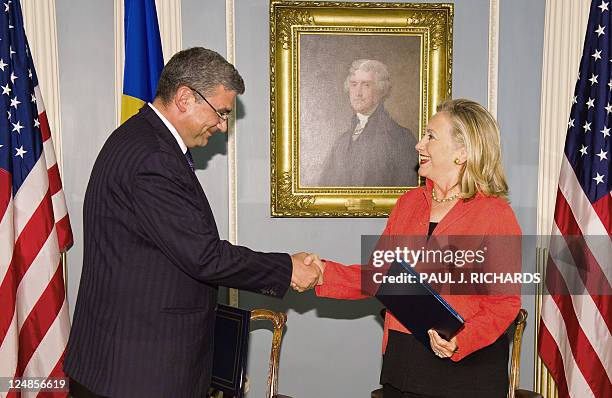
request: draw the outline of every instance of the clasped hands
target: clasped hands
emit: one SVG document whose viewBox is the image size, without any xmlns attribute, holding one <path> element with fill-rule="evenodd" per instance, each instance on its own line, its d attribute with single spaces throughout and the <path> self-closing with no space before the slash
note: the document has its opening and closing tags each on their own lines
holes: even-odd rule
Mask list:
<svg viewBox="0 0 612 398">
<path fill-rule="evenodd" d="M 291 287 L 298 292 L 303 292 L 323 283 L 323 274 L 325 266 L 317 254 L 301 252 L 291 255 L 293 268 L 291 280 Z"/>
<path fill-rule="evenodd" d="M 441 358 L 449 358 L 458 352 L 457 338 L 456 336 L 450 339 L 451 340 L 446 340 L 439 335 L 436 330 L 430 329 L 428 333 L 430 340 L 430 345 L 435 355 Z"/>
</svg>

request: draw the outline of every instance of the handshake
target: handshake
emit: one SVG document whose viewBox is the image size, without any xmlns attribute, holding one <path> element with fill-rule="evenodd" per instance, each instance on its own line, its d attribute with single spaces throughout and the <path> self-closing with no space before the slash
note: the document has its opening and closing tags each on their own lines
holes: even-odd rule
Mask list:
<svg viewBox="0 0 612 398">
<path fill-rule="evenodd" d="M 317 254 L 301 252 L 291 255 L 293 268 L 291 280 L 291 287 L 298 292 L 303 292 L 323 283 L 323 276 L 325 265 L 320 259 Z"/>
</svg>

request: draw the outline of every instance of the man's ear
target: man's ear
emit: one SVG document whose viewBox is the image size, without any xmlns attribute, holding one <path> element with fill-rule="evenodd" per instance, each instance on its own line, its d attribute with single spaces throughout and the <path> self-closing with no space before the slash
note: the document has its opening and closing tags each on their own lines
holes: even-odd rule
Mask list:
<svg viewBox="0 0 612 398">
<path fill-rule="evenodd" d="M 193 97 L 193 93 L 188 87 L 184 86 L 180 86 L 177 90 L 174 96 L 174 101 L 175 105 L 180 112 L 186 112 L 188 108 L 190 102 Z"/>
</svg>

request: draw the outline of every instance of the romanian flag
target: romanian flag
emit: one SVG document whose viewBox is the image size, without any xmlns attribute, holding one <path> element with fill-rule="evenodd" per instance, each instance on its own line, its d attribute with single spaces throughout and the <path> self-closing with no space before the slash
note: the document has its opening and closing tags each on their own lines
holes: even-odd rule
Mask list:
<svg viewBox="0 0 612 398">
<path fill-rule="evenodd" d="M 125 59 L 121 115 L 121 123 L 125 122 L 128 118 L 137 113 L 144 103 L 152 101 L 155 95 L 157 84 L 163 65 L 163 57 L 156 9 L 154 0 L 125 0 L 124 34 L 125 38 Z"/>
</svg>

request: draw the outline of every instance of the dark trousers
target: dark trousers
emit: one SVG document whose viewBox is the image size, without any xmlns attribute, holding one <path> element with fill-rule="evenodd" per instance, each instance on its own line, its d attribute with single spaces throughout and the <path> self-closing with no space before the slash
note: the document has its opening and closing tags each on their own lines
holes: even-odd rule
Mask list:
<svg viewBox="0 0 612 398">
<path fill-rule="evenodd" d="M 408 392 L 403 392 L 399 390 L 388 384 L 383 384 L 383 394 L 384 398 L 436 398 L 435 396 L 415 394 Z"/>
<path fill-rule="evenodd" d="M 84 386 L 77 382 L 71 378 L 70 381 L 70 386 L 69 390 L 70 392 L 70 396 L 74 398 L 109 398 L 92 392 Z"/>
</svg>

